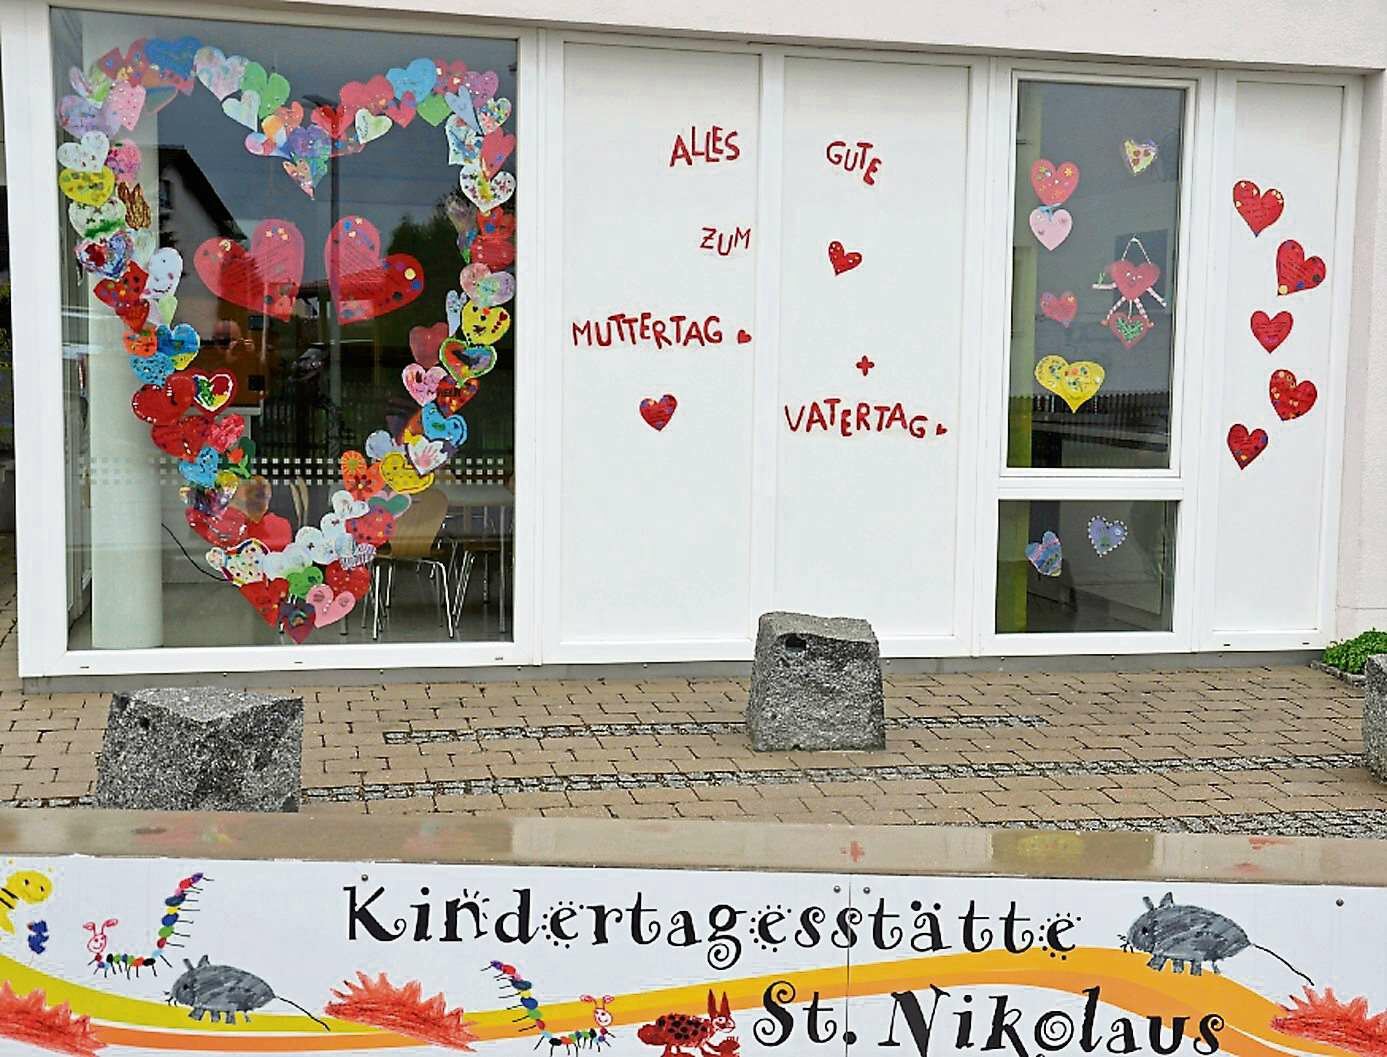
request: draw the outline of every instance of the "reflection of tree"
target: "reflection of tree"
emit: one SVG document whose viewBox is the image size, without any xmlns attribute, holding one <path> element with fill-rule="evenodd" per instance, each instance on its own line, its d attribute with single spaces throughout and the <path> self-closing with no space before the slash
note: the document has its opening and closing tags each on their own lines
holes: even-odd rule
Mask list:
<svg viewBox="0 0 1387 1057">
<path fill-rule="evenodd" d="M 419 222 L 408 214 L 389 236 L 386 253 L 406 253 L 416 258 L 422 266 L 425 279 L 424 293 L 415 302 L 380 319 L 379 341 L 385 347 L 408 348 L 408 330 L 414 326 L 428 326 L 445 319 L 444 302 L 448 290 L 457 288 L 459 271 L 463 264 L 457 246 L 457 234 L 444 212 L 441 200 L 427 220 Z"/>
</svg>

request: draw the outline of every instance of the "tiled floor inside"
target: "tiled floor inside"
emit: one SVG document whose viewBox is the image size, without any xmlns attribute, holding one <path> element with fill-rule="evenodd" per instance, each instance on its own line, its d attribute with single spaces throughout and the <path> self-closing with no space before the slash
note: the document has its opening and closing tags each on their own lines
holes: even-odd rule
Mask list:
<svg viewBox="0 0 1387 1057">
<path fill-rule="evenodd" d="M 654 818 L 711 818 L 902 824 L 970 824 L 1387 837 L 1387 785 L 1375 782 L 1361 764 L 1361 691 L 1301 666 L 1105 674 L 1056 672 L 1037 673 L 895 676 L 887 678 L 887 750 L 879 753 L 752 753 L 741 722 L 748 690 L 744 679 L 605 680 L 406 684 L 299 688 L 305 702 L 304 810 L 317 814 L 438 812 Z M 25 694 L 15 676 L 14 581 L 12 572 L 0 578 L 0 801 L 23 806 L 88 804 L 109 696 L 99 693 Z M 7 537 L 0 560 L 12 567 L 12 537 Z"/>
</svg>

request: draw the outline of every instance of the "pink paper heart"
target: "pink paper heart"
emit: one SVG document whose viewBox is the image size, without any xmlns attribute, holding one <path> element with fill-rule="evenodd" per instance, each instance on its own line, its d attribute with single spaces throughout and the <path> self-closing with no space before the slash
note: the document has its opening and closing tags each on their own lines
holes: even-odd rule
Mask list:
<svg viewBox="0 0 1387 1057">
<path fill-rule="evenodd" d="M 1051 210 L 1040 206 L 1031 212 L 1029 219 L 1030 227 L 1037 240 L 1048 250 L 1053 251 L 1067 239 L 1072 229 L 1072 216 L 1065 208 Z"/>
<path fill-rule="evenodd" d="M 479 105 L 493 98 L 499 86 L 499 78 L 495 71 L 469 71 L 465 76 L 464 82 L 473 100 L 474 104 Z"/>
<path fill-rule="evenodd" d="M 137 180 L 142 160 L 140 148 L 133 141 L 123 141 L 110 147 L 106 163 L 107 167 L 111 168 L 120 183 L 131 185 Z"/>
<path fill-rule="evenodd" d="M 407 390 L 417 403 L 422 406 L 434 400 L 439 383 L 449 376 L 447 370 L 439 364 L 426 369 L 420 363 L 410 363 L 404 368 L 402 374 L 404 384 Z"/>
<path fill-rule="evenodd" d="M 432 367 L 438 364 L 440 344 L 450 335 L 449 325 L 445 322 L 428 327 L 416 326 L 409 331 L 409 344 L 416 363 L 424 367 Z"/>
</svg>

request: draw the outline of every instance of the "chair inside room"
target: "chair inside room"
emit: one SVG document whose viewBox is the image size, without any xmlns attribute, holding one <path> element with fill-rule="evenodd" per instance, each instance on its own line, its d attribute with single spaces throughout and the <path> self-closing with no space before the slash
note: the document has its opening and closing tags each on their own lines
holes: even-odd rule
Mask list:
<svg viewBox="0 0 1387 1057">
<path fill-rule="evenodd" d="M 439 534 L 448 509 L 448 499 L 440 489 L 431 488 L 413 496 L 409 508 L 396 518 L 394 534 L 390 542 L 377 551 L 372 586 L 372 605 L 364 607 L 363 622 L 367 619 L 367 610 L 374 622 L 372 637 L 377 638 L 383 626 L 389 619 L 394 596 L 395 571 L 398 566 L 412 567 L 420 580 L 426 577 L 441 624 L 447 627 L 449 638 L 454 637 L 455 631 L 448 581 L 448 555 L 440 545 Z"/>
</svg>

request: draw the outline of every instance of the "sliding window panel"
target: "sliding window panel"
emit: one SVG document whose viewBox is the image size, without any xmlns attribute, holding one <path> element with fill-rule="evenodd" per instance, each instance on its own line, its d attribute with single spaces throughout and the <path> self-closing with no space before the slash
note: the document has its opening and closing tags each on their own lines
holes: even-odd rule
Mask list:
<svg viewBox="0 0 1387 1057">
<path fill-rule="evenodd" d="M 563 291 L 561 434 L 559 648 L 606 643 L 746 643 L 749 649 L 752 371 L 757 346 L 754 316 L 759 58 L 751 54 L 571 43 L 564 49 L 564 111 L 562 167 Z"/>
<path fill-rule="evenodd" d="M 785 84 L 776 532 L 774 603 L 777 607 L 868 618 L 884 638 L 957 634 L 959 439 L 977 426 L 977 415 L 960 413 L 969 70 L 960 66 L 790 57 L 786 62 Z"/>
</svg>

